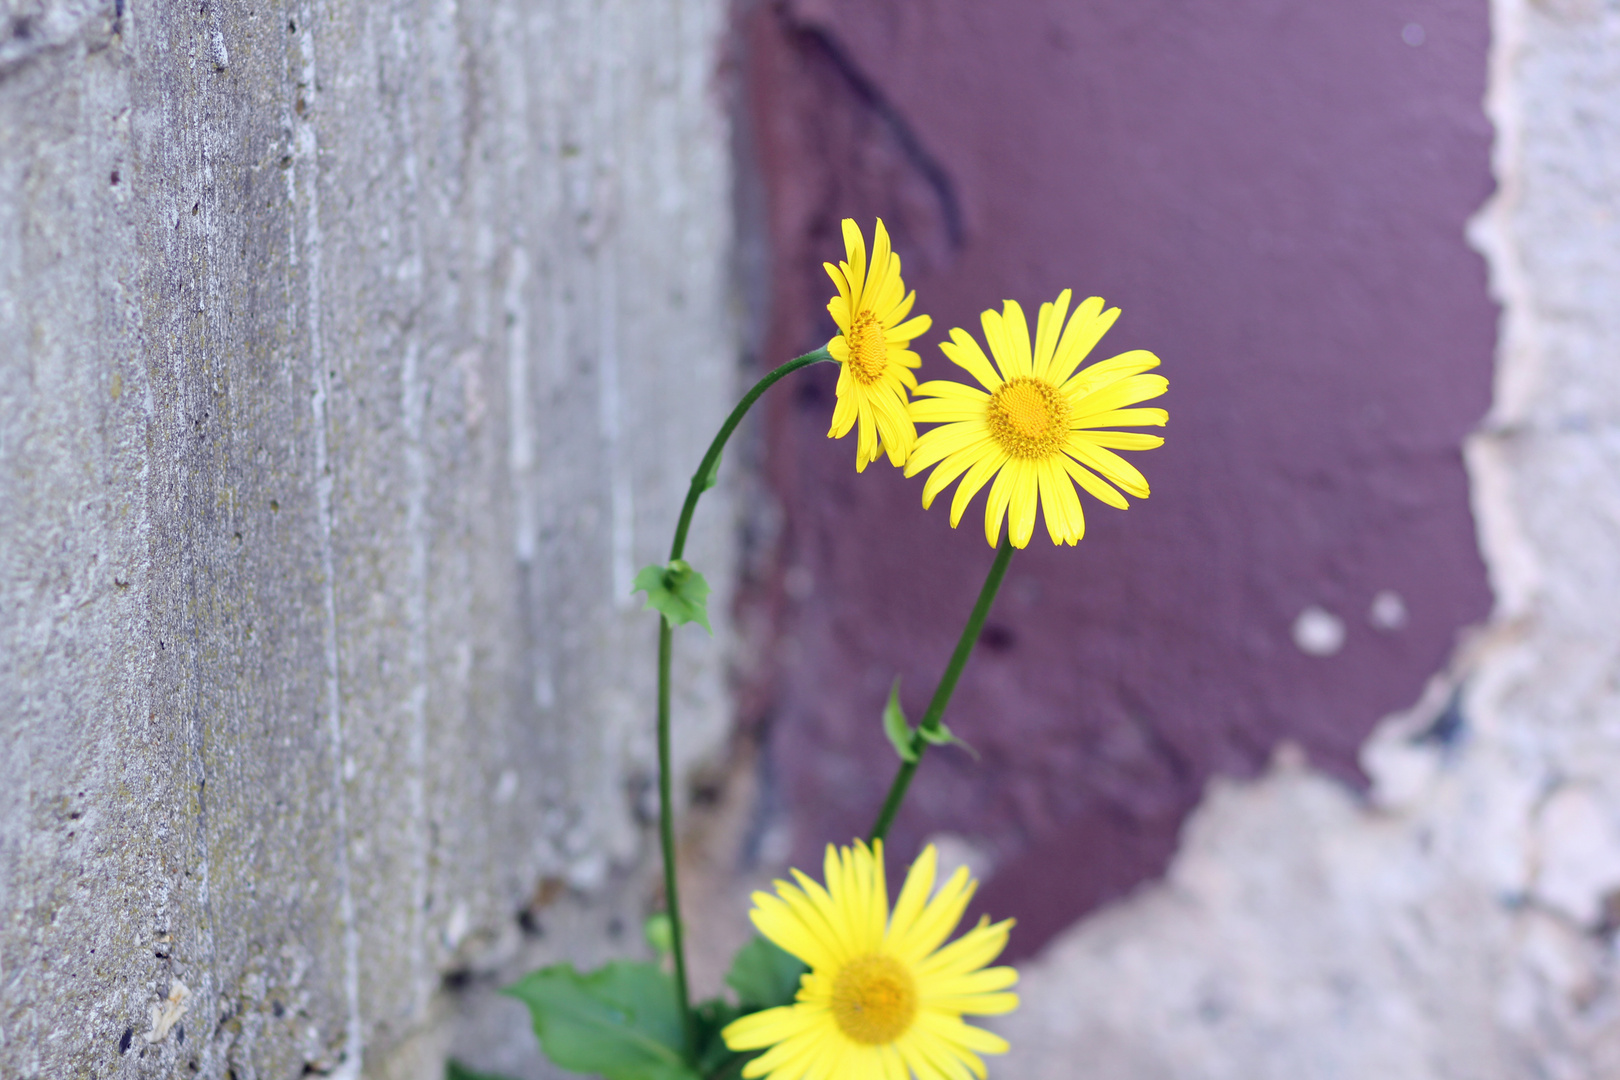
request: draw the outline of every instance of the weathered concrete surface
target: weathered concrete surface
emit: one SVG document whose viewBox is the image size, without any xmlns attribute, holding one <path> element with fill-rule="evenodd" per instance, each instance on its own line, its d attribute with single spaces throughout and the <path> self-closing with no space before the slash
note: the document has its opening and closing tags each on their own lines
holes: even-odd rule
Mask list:
<svg viewBox="0 0 1620 1080">
<path fill-rule="evenodd" d="M 1467 448 L 1476 515 L 1497 602 L 1493 619 L 1410 713 L 1390 719 L 1361 752 L 1373 785 L 1367 801 L 1287 761 L 1255 786 L 1217 785 L 1188 828 L 1168 880 L 1072 929 L 1026 970 L 1023 1010 L 1000 1025 L 1014 1043 L 1007 1073 L 1034 1078 L 1302 1080 L 1375 1076 L 1404 1080 L 1615 1077 L 1620 1074 L 1620 972 L 1615 961 L 1620 902 L 1620 466 L 1620 155 L 1620 4 L 1495 0 L 1490 99 L 1500 191 L 1473 224 L 1503 310 L 1493 411 Z"/>
<path fill-rule="evenodd" d="M 723 11 L 718 0 L 330 0 L 182 3 L 163 0 L 5 0 L 0 5 L 0 731 L 0 1074 L 6 1077 L 346 1075 L 431 1075 L 450 1036 L 440 977 L 497 963 L 517 947 L 519 912 L 613 887 L 621 907 L 639 908 L 653 758 L 650 679 L 655 627 L 628 595 L 635 566 L 661 557 L 686 476 L 732 395 L 734 357 L 726 281 L 730 212 L 725 124 L 712 86 Z M 683 630 L 679 646 L 696 666 L 677 692 L 685 760 L 713 747 L 725 720 L 717 644 Z M 730 530 L 723 497 L 699 519 L 692 556 L 719 588 L 712 610 L 724 615 Z M 542 946 L 560 955 L 609 947 L 606 903 Z M 190 992 L 177 1024 L 150 1013 L 178 984 Z"/>
</svg>

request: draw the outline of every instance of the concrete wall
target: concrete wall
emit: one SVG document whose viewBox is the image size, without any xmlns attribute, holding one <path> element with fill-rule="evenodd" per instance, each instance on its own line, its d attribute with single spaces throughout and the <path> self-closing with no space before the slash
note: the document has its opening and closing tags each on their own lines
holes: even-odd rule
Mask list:
<svg viewBox="0 0 1620 1080">
<path fill-rule="evenodd" d="M 1395 1080 L 1599 1079 L 1620 1075 L 1620 781 L 1620 386 L 1620 26 L 1620 7 L 1612 3 L 1495 0 L 1489 100 L 1499 189 L 1470 232 L 1488 259 L 1502 314 L 1493 410 L 1467 446 L 1475 510 L 1497 604 L 1489 625 L 1462 648 L 1414 710 L 1388 720 L 1361 751 L 1373 787 L 1364 801 L 1286 753 L 1257 784 L 1218 783 L 1191 822 L 1167 879 L 1068 931 L 1027 970 L 1023 1011 L 1001 1025 L 1016 1047 L 1005 1067 L 1023 1077 L 1158 1080 L 1385 1077 Z"/>
<path fill-rule="evenodd" d="M 209 0 L 3 0 L 0 10 L 0 746 L 0 1076 L 300 1077 L 436 1074 L 454 1010 L 440 986 L 476 983 L 520 949 L 560 956 L 633 946 L 612 938 L 644 903 L 653 758 L 650 673 L 657 626 L 629 596 L 636 566 L 661 557 L 685 480 L 733 393 L 727 133 L 713 82 L 724 11 L 718 0 Z M 678 636 L 696 671 L 677 690 L 683 760 L 712 749 L 725 721 L 718 648 L 693 629 Z M 711 574 L 723 638 L 731 534 L 723 497 L 700 517 L 692 559 Z M 179 1023 L 165 1023 L 159 1002 L 189 991 Z M 526 1041 L 520 1010 L 501 1037 Z M 546 934 L 573 902 L 568 934 Z"/>
</svg>

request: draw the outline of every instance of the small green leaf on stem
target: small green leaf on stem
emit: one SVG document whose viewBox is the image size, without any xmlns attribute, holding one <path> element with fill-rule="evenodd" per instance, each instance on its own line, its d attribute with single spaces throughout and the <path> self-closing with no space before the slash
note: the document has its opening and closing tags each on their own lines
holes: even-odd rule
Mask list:
<svg viewBox="0 0 1620 1080">
<path fill-rule="evenodd" d="M 898 696 L 900 681 L 898 676 L 892 685 L 890 694 L 882 715 L 884 731 L 903 762 L 912 763 L 919 759 L 912 745 L 913 730 L 904 715 Z"/>
<path fill-rule="evenodd" d="M 537 970 L 501 992 L 528 1005 L 543 1051 L 557 1065 L 568 1071 L 597 1074 L 609 1080 L 698 1080 L 684 1059 L 682 1022 L 671 977 L 651 963 L 619 961 L 583 975 L 567 963 Z"/>
<path fill-rule="evenodd" d="M 762 936 L 756 935 L 738 951 L 724 980 L 737 994 L 739 1002 L 745 1010 L 752 1011 L 792 1003 L 800 984 L 800 978 L 807 969 L 803 962 Z"/>
<path fill-rule="evenodd" d="M 711 590 L 704 577 L 683 560 L 675 559 L 664 565 L 651 564 L 643 568 L 633 580 L 633 592 L 644 591 L 648 594 L 644 610 L 655 610 L 661 613 L 673 627 L 694 621 L 712 633 L 707 615 L 706 600 Z"/>
<path fill-rule="evenodd" d="M 644 924 L 644 935 L 649 944 L 661 957 L 670 954 L 673 949 L 673 925 L 668 914 L 663 911 L 649 916 Z"/>
<path fill-rule="evenodd" d="M 969 753 L 976 761 L 980 759 L 978 752 L 969 744 L 957 736 L 941 721 L 932 727 L 924 726 L 919 729 L 919 733 L 924 741 L 936 746 L 953 745 L 959 746 Z"/>
</svg>

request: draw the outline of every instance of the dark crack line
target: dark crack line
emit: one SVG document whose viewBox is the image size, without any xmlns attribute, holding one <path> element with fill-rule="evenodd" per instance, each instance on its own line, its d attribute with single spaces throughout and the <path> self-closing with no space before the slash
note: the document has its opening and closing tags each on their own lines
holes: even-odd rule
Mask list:
<svg viewBox="0 0 1620 1080">
<path fill-rule="evenodd" d="M 831 34 L 817 26 L 794 22 L 791 15 L 784 11 L 784 18 L 793 34 L 823 55 L 867 108 L 889 129 L 911 166 L 922 176 L 939 202 L 949 244 L 953 251 L 960 250 L 964 242 L 964 227 L 959 199 L 949 173 L 936 157 L 929 152 L 904 116 Z"/>
</svg>

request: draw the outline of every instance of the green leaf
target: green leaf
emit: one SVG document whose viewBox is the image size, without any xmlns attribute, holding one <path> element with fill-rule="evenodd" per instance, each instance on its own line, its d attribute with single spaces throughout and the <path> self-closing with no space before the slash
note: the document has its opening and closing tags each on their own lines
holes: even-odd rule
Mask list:
<svg viewBox="0 0 1620 1080">
<path fill-rule="evenodd" d="M 800 977 L 807 969 L 802 961 L 762 936 L 756 935 L 737 952 L 724 981 L 735 991 L 744 1010 L 752 1011 L 792 1003 L 800 984 Z"/>
<path fill-rule="evenodd" d="M 644 591 L 648 594 L 644 610 L 657 610 L 675 627 L 688 622 L 696 622 L 712 633 L 707 615 L 706 600 L 711 590 L 704 577 L 683 560 L 676 559 L 665 565 L 651 564 L 643 568 L 633 580 L 633 592 Z"/>
<path fill-rule="evenodd" d="M 566 963 L 535 971 L 501 992 L 524 1002 L 531 1010 L 535 1031 L 547 1056 L 560 1067 L 574 1072 L 598 1074 L 608 1080 L 697 1080 L 696 1074 L 685 1064 L 681 1050 L 683 1035 L 672 978 L 651 963 L 619 961 L 583 975 Z"/>
<path fill-rule="evenodd" d="M 940 746 L 947 745 L 955 745 L 959 746 L 969 753 L 975 760 L 979 760 L 980 756 L 972 746 L 957 736 L 942 722 L 937 722 L 936 726 L 919 728 L 919 733 L 924 740 L 932 745 Z"/>
<path fill-rule="evenodd" d="M 695 1034 L 698 1048 L 697 1061 L 699 1071 L 706 1077 L 713 1076 L 736 1057 L 741 1056 L 727 1046 L 721 1034 L 724 1028 L 742 1014 L 742 1010 L 719 997 L 698 1003 L 694 1008 Z"/>
<path fill-rule="evenodd" d="M 904 714 L 898 697 L 900 681 L 898 676 L 892 685 L 890 694 L 882 715 L 884 732 L 904 763 L 912 763 L 917 761 L 917 755 L 912 746 L 913 731 Z"/>
<path fill-rule="evenodd" d="M 508 1080 L 501 1075 L 479 1072 L 468 1068 L 454 1059 L 449 1059 L 446 1065 L 445 1080 Z"/>
</svg>

